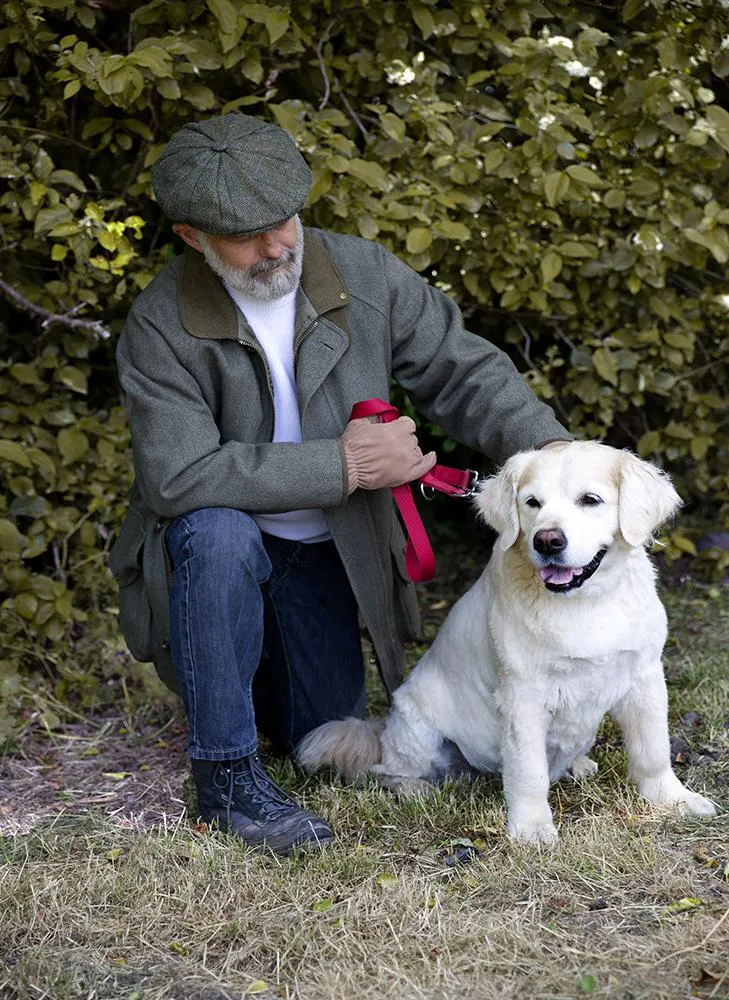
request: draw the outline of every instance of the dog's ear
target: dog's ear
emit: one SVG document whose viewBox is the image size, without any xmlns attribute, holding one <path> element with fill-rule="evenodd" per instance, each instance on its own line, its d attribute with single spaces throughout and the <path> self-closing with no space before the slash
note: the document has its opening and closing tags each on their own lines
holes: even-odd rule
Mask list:
<svg viewBox="0 0 729 1000">
<path fill-rule="evenodd" d="M 682 501 L 667 475 L 655 466 L 624 450 L 620 456 L 618 462 L 619 509 L 619 527 L 625 541 L 633 547 L 648 544 L 657 528 L 680 509 Z"/>
<path fill-rule="evenodd" d="M 517 490 L 520 477 L 526 463 L 528 453 L 519 453 L 508 460 L 498 474 L 480 483 L 474 502 L 478 513 L 483 520 L 498 532 L 497 549 L 505 551 L 515 544 L 519 535 L 520 527 L 517 500 Z"/>
</svg>

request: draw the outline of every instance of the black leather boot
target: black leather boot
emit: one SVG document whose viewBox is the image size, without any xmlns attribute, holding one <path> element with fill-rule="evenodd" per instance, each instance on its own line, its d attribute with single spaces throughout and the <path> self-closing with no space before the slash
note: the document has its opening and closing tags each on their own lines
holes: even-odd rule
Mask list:
<svg viewBox="0 0 729 1000">
<path fill-rule="evenodd" d="M 268 847 L 277 854 L 288 855 L 297 847 L 322 847 L 332 839 L 332 831 L 324 820 L 301 808 L 267 775 L 256 752 L 238 760 L 221 762 L 192 759 L 192 772 L 197 791 L 199 815 L 207 824 L 236 835 L 249 844 Z"/>
</svg>

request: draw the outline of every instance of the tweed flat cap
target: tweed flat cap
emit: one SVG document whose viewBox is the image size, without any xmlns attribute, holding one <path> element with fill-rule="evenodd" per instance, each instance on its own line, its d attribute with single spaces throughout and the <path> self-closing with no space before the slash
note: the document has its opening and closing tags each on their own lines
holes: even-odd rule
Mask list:
<svg viewBox="0 0 729 1000">
<path fill-rule="evenodd" d="M 219 236 L 252 235 L 275 228 L 299 212 L 307 198 L 311 183 L 311 173 L 290 135 L 277 126 L 244 114 L 234 113 L 186 125 L 173 135 L 152 170 L 152 183 L 155 195 L 164 214 L 172 221 L 186 223 L 206 233 Z"/>
</svg>

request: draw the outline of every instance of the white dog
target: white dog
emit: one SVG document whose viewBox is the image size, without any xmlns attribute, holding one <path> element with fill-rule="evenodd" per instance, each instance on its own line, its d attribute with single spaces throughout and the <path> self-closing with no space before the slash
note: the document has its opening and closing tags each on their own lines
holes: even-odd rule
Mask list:
<svg viewBox="0 0 729 1000">
<path fill-rule="evenodd" d="M 480 578 L 451 610 L 434 643 L 396 694 L 388 720 L 347 720 L 327 723 L 308 735 L 299 747 L 299 761 L 310 771 L 329 765 L 350 778 L 366 769 L 378 774 L 384 786 L 412 790 L 468 769 L 502 774 L 509 835 L 523 842 L 548 843 L 558 839 L 548 801 L 549 784 L 569 772 L 578 780 L 594 773 L 598 766 L 586 756 L 607 711 L 622 728 L 631 777 L 646 800 L 703 816 L 716 813 L 712 801 L 685 788 L 671 769 L 667 720 L 667 696 L 661 660 L 666 634 L 666 616 L 655 589 L 654 569 L 644 548 L 658 526 L 676 511 L 681 501 L 665 474 L 630 453 L 592 442 L 571 442 L 513 456 L 498 475 L 482 483 L 476 502 L 481 516 L 500 533 L 492 557 Z"/>
</svg>

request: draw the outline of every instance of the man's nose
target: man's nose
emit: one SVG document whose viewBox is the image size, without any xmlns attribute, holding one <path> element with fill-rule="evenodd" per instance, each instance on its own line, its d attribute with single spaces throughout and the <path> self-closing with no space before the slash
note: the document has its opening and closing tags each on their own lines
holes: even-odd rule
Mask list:
<svg viewBox="0 0 729 1000">
<path fill-rule="evenodd" d="M 278 259 L 287 248 L 280 238 L 280 236 L 276 231 L 260 234 L 259 241 L 259 246 L 261 255 L 269 259 Z"/>
</svg>

